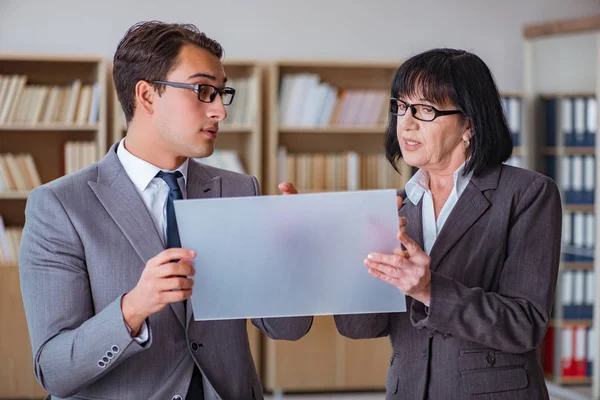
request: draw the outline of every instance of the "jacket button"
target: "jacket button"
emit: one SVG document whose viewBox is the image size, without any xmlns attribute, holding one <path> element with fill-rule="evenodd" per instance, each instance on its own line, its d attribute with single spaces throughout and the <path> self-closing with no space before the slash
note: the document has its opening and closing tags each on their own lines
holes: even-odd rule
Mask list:
<svg viewBox="0 0 600 400">
<path fill-rule="evenodd" d="M 182 400 L 182 397 L 180 395 L 176 395 L 172 397 L 172 400 Z"/>
<path fill-rule="evenodd" d="M 423 349 L 422 352 L 422 357 L 425 359 L 427 359 L 428 355 L 428 351 L 427 349 Z"/>
<path fill-rule="evenodd" d="M 197 352 L 199 348 L 199 346 L 196 342 L 192 342 L 191 345 L 192 350 L 195 352 Z"/>
<path fill-rule="evenodd" d="M 487 355 L 486 358 L 487 363 L 491 366 L 495 363 L 496 360 L 494 356 L 492 355 Z"/>
</svg>

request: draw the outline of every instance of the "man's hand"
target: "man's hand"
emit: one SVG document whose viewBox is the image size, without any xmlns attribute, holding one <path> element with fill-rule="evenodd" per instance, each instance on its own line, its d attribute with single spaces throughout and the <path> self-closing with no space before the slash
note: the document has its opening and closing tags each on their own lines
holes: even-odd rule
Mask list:
<svg viewBox="0 0 600 400">
<path fill-rule="evenodd" d="M 189 278 L 195 274 L 191 261 L 195 256 L 195 252 L 180 248 L 172 248 L 163 251 L 148 261 L 136 286 L 122 298 L 121 307 L 125 321 L 130 328 L 132 337 L 137 336 L 138 332 L 146 318 L 162 310 L 170 303 L 183 301 L 190 297 L 192 293 L 193 280 Z"/>
</svg>

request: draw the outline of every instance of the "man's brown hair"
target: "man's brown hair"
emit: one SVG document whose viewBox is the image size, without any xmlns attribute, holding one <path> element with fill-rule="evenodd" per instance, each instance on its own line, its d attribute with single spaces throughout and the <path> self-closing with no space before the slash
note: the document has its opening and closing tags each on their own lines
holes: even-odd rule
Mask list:
<svg viewBox="0 0 600 400">
<path fill-rule="evenodd" d="M 135 87 L 138 81 L 143 80 L 150 82 L 157 80 L 166 80 L 167 74 L 175 67 L 182 45 L 191 44 L 208 51 L 220 59 L 223 55 L 223 49 L 218 42 L 208 37 L 193 24 L 166 23 L 158 21 L 145 21 L 133 25 L 126 33 L 119 43 L 113 59 L 113 77 L 117 96 L 121 104 L 128 124 L 133 117 L 135 108 Z M 160 96 L 164 88 L 161 84 L 157 89 Z"/>
</svg>

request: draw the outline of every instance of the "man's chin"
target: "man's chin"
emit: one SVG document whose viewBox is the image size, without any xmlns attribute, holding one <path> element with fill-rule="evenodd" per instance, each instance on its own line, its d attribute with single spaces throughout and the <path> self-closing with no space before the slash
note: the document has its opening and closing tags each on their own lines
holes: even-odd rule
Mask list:
<svg viewBox="0 0 600 400">
<path fill-rule="evenodd" d="M 196 149 L 193 151 L 191 151 L 189 157 L 192 158 L 206 158 L 211 156 L 214 152 L 214 147 L 210 146 L 212 147 L 204 147 L 200 149 Z"/>
</svg>

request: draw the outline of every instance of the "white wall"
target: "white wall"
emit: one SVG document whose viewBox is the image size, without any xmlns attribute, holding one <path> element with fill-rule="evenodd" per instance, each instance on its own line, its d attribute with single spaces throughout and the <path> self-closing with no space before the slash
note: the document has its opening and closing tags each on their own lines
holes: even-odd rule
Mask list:
<svg viewBox="0 0 600 400">
<path fill-rule="evenodd" d="M 311 0 L 292 1 L 288 0 L 102 0 L 98 1 L 76 0 L 0 0 L 0 52 L 83 54 L 99 54 L 111 58 L 119 40 L 129 26 L 141 20 L 158 19 L 173 22 L 192 22 L 223 45 L 228 58 L 272 59 L 283 58 L 322 59 L 357 59 L 400 60 L 420 51 L 439 46 L 463 48 L 475 52 L 489 64 L 502 90 L 523 90 L 523 51 L 522 28 L 525 23 L 600 14 L 600 0 Z"/>
</svg>

